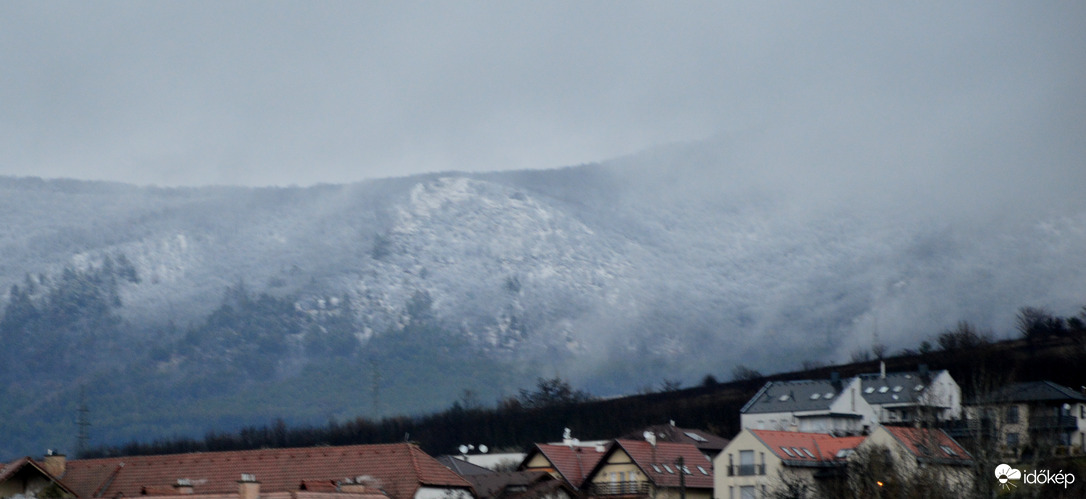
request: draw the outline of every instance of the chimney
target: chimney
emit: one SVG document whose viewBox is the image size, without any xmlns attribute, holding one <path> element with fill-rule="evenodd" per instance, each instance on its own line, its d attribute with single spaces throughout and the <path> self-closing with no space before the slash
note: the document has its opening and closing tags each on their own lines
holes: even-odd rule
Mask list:
<svg viewBox="0 0 1086 499">
<path fill-rule="evenodd" d="M 179 478 L 173 486 L 177 494 L 184 495 L 190 495 L 194 493 L 194 487 L 191 479 L 185 478 Z"/>
<path fill-rule="evenodd" d="M 842 385 L 839 372 L 833 371 L 831 374 L 831 383 L 835 391 L 840 392 L 842 389 Z"/>
<path fill-rule="evenodd" d="M 880 360 L 879 365 L 880 363 L 880 379 L 885 379 L 886 377 L 886 366 L 884 361 Z"/>
<path fill-rule="evenodd" d="M 242 474 L 238 482 L 239 486 L 239 499 L 259 499 L 260 495 L 260 482 L 256 481 L 254 474 Z"/>
<path fill-rule="evenodd" d="M 63 454 L 55 453 L 52 449 L 48 449 L 41 463 L 42 467 L 47 472 L 54 477 L 59 478 L 63 476 L 66 470 L 66 456 Z"/>
</svg>

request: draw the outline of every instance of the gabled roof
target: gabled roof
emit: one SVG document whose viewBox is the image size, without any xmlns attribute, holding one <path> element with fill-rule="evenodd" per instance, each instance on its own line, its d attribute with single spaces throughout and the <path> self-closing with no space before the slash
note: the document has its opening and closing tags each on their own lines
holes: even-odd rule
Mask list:
<svg viewBox="0 0 1086 499">
<path fill-rule="evenodd" d="M 769 381 L 741 410 L 742 414 L 790 412 L 827 411 L 841 393 L 830 380 L 799 380 L 797 381 Z M 841 386 L 847 386 L 851 380 L 841 380 Z"/>
<path fill-rule="evenodd" d="M 759 430 L 748 430 L 775 455 L 788 465 L 799 466 L 810 465 L 808 466 L 842 463 L 847 460 L 847 455 L 843 451 L 856 448 L 866 437 L 860 436 L 837 437 L 830 434 L 785 431 Z"/>
<path fill-rule="evenodd" d="M 920 372 L 900 372 L 888 373 L 884 376 L 878 373 L 864 374 L 860 375 L 862 387 L 861 393 L 864 399 L 870 404 L 883 405 L 906 404 L 915 404 L 919 402 L 919 398 L 928 388 L 930 381 L 946 371 L 931 371 L 925 379 Z M 926 401 L 930 403 L 935 401 Z"/>
<path fill-rule="evenodd" d="M 419 487 L 428 486 L 440 488 L 470 488 L 470 484 L 412 444 L 395 444 L 273 449 L 73 460 L 67 463 L 67 470 L 62 479 L 81 497 L 90 498 L 94 497 L 139 496 L 144 487 L 168 487 L 183 478 L 191 481 L 195 494 L 234 494 L 237 490 L 237 481 L 242 473 L 254 475 L 265 492 L 298 491 L 303 482 L 371 476 L 392 499 L 412 499 Z"/>
<path fill-rule="evenodd" d="M 943 430 L 897 426 L 882 426 L 888 432 L 912 454 L 919 459 L 949 464 L 971 464 L 971 455 Z"/>
<path fill-rule="evenodd" d="M 51 474 L 40 464 L 29 457 L 23 457 L 6 464 L 0 469 L 0 485 L 11 479 L 21 472 L 35 474 L 39 474 L 50 480 L 63 490 L 72 495 L 77 495 L 74 491 L 56 477 Z"/>
<path fill-rule="evenodd" d="M 703 430 L 680 428 L 671 423 L 652 426 L 626 434 L 620 438 L 631 440 L 643 440 L 645 431 L 654 433 L 658 442 L 682 443 L 694 445 L 704 452 L 714 455 L 727 446 L 729 440 Z"/>
<path fill-rule="evenodd" d="M 685 487 L 713 489 L 713 479 L 712 462 L 698 448 L 691 444 L 659 442 L 654 446 L 642 440 L 633 440 L 617 439 L 605 455 L 591 472 L 589 476 L 593 476 L 606 465 L 609 456 L 620 451 L 624 451 L 647 478 L 657 487 L 680 487 L 680 474 L 685 475 Z M 677 462 L 679 457 L 683 458 L 685 470 L 678 469 Z"/>
<path fill-rule="evenodd" d="M 1048 381 L 1041 381 L 1037 382 L 1026 382 L 1012 384 L 997 390 L 987 396 L 979 398 L 982 403 L 1023 402 L 1086 402 L 1086 395 L 1071 388 Z"/>
<path fill-rule="evenodd" d="M 522 462 L 521 469 L 537 454 L 543 455 L 557 473 L 573 488 L 578 489 L 582 486 L 588 474 L 596 465 L 605 453 L 600 451 L 593 447 L 574 446 L 547 444 L 537 444 L 526 456 Z"/>
</svg>

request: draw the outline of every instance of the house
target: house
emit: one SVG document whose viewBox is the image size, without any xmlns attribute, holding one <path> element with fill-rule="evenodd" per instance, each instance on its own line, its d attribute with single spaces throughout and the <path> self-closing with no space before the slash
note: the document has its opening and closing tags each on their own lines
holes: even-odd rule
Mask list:
<svg viewBox="0 0 1086 499">
<path fill-rule="evenodd" d="M 537 444 L 527 452 L 524 459 L 517 469 L 521 471 L 545 471 L 562 480 L 574 490 L 580 490 L 588 474 L 596 465 L 605 453 L 607 446 L 603 445 L 596 445 L 588 447 L 575 444 L 571 442 L 567 444 Z"/>
<path fill-rule="evenodd" d="M 880 362 L 880 372 L 860 375 L 863 398 L 875 411 L 878 421 L 883 424 L 922 422 L 936 423 L 960 418 L 962 413 L 961 388 L 946 370 L 930 371 L 926 364 L 920 364 L 918 371 L 886 373 L 885 363 Z"/>
<path fill-rule="evenodd" d="M 315 494 L 343 494 L 334 497 L 356 497 L 398 499 L 467 499 L 473 497 L 471 484 L 441 464 L 412 443 L 273 449 L 73 460 L 61 464 L 56 476 L 80 498 L 110 498 L 142 496 L 190 495 L 213 499 L 237 498 L 246 499 L 255 492 L 254 498 L 271 499 L 284 492 L 284 498 L 316 499 Z"/>
<path fill-rule="evenodd" d="M 1014 383 L 977 398 L 967 410 L 968 422 L 972 433 L 995 439 L 1003 451 L 1009 454 L 1018 454 L 1027 446 L 1074 454 L 1086 453 L 1086 393 L 1048 381 Z"/>
<path fill-rule="evenodd" d="M 529 471 L 497 472 L 491 471 L 487 473 L 479 473 L 464 476 L 472 485 L 476 495 L 480 499 L 516 499 L 521 498 L 544 499 L 572 499 L 577 496 L 576 492 L 563 481 L 544 471 Z"/>
<path fill-rule="evenodd" d="M 662 499 L 677 499 L 681 497 L 693 499 L 711 499 L 713 488 L 712 462 L 693 444 L 618 439 L 612 443 L 593 469 L 588 473 L 582 491 L 589 497 L 600 498 L 617 496 Z"/>
<path fill-rule="evenodd" d="M 972 469 L 973 461 L 971 455 L 943 430 L 905 426 L 879 426 L 856 448 L 856 452 L 850 457 L 850 465 L 856 473 L 881 482 L 888 487 L 895 486 L 894 482 L 900 482 L 903 487 L 913 488 L 921 486 L 942 490 L 960 491 L 965 494 L 972 489 L 973 481 Z M 882 462 L 877 466 L 859 462 L 863 457 L 872 458 Z"/>
<path fill-rule="evenodd" d="M 3 465 L 0 469 L 0 499 L 27 499 L 40 497 L 61 498 L 69 498 L 76 497 L 76 493 L 60 481 L 53 473 L 54 467 L 58 460 L 63 460 L 65 456 L 50 453 L 40 462 L 36 461 L 29 457 L 24 457 Z"/>
<path fill-rule="evenodd" d="M 746 499 L 763 498 L 786 486 L 787 482 L 802 482 L 812 485 L 824 474 L 840 471 L 846 466 L 849 455 L 864 440 L 864 436 L 837 436 L 827 433 L 753 429 L 747 428 L 742 430 L 714 460 L 714 499 Z"/>
<path fill-rule="evenodd" d="M 728 444 L 729 440 L 703 430 L 691 429 L 677 427 L 674 421 L 670 421 L 669 424 L 655 425 L 625 435 L 619 438 L 631 440 L 644 440 L 650 433 L 657 442 L 681 443 L 694 445 L 711 460 Z"/>
<path fill-rule="evenodd" d="M 741 410 L 741 428 L 748 429 L 789 430 L 810 433 L 859 434 L 876 425 L 878 421 L 875 409 L 863 398 L 861 378 L 856 377 L 842 381 L 835 372 L 830 380 L 768 381 Z"/>
</svg>

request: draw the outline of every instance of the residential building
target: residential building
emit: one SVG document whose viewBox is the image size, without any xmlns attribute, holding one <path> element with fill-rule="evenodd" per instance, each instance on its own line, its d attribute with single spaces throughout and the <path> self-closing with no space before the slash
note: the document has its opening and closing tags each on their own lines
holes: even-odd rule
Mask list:
<svg viewBox="0 0 1086 499">
<path fill-rule="evenodd" d="M 619 496 L 661 499 L 711 499 L 713 488 L 712 462 L 693 444 L 617 439 L 612 443 L 596 465 L 587 475 L 582 491 L 589 497 L 600 498 L 610 498 Z"/>
<path fill-rule="evenodd" d="M 0 469 L 0 499 L 28 499 L 38 497 L 51 497 L 66 498 L 75 497 L 76 493 L 65 485 L 53 474 L 54 468 L 58 461 L 62 462 L 65 456 L 56 454 L 49 454 L 40 462 L 28 457 L 21 458 L 3 465 Z"/>
<path fill-rule="evenodd" d="M 860 375 L 863 398 L 875 411 L 878 421 L 883 424 L 910 423 L 917 422 L 936 423 L 960 418 L 962 414 L 961 393 L 960 387 L 947 370 L 929 371 L 926 365 L 920 365 L 918 371 L 886 373 L 884 363 L 880 362 L 880 372 Z"/>
<path fill-rule="evenodd" d="M 800 481 L 813 485 L 823 474 L 832 473 L 843 469 L 852 450 L 864 440 L 864 436 L 838 436 L 828 433 L 819 433 L 745 428 L 731 440 L 729 444 L 714 460 L 714 499 L 751 499 L 768 497 L 775 491 L 785 486 L 787 481 Z"/>
<path fill-rule="evenodd" d="M 711 460 L 728 444 L 729 440 L 703 430 L 682 428 L 676 426 L 673 420 L 667 424 L 655 425 L 629 433 L 619 438 L 631 440 L 643 440 L 650 433 L 657 442 L 684 443 L 694 445 Z"/>
<path fill-rule="evenodd" d="M 1027 447 L 1049 451 L 1076 454 L 1086 453 L 1086 393 L 1048 381 L 1014 383 L 977 398 L 967 409 L 968 430 L 971 434 L 994 439 L 1005 453 L 1018 455 Z"/>
<path fill-rule="evenodd" d="M 972 458 L 966 450 L 942 430 L 907 426 L 880 426 L 873 431 L 857 448 L 851 459 L 855 461 L 869 455 L 874 449 L 882 449 L 884 466 L 874 467 L 857 466 L 856 472 L 870 474 L 872 469 L 886 470 L 888 476 L 872 476 L 868 478 L 889 483 L 899 479 L 907 487 L 926 486 L 944 490 L 959 491 L 964 494 L 972 489 Z"/>
<path fill-rule="evenodd" d="M 529 471 L 497 472 L 491 471 L 487 473 L 470 474 L 464 476 L 472 485 L 476 495 L 480 499 L 517 499 L 521 498 L 542 499 L 572 499 L 577 496 L 576 492 L 563 481 L 544 471 Z"/>
<path fill-rule="evenodd" d="M 786 430 L 813 433 L 860 434 L 876 425 L 878 421 L 875 410 L 862 396 L 861 378 L 855 377 L 842 381 L 835 372 L 830 380 L 768 381 L 741 410 L 741 426 L 745 429 Z"/>
<path fill-rule="evenodd" d="M 471 484 L 435 460 L 412 443 L 273 449 L 73 460 L 62 464 L 56 476 L 80 498 L 108 498 L 186 494 L 208 499 L 240 498 L 245 499 L 272 499 L 285 492 L 284 499 L 316 499 L 313 494 L 346 494 L 385 499 L 468 499 L 473 497 Z"/>
<path fill-rule="evenodd" d="M 519 471 L 545 471 L 562 480 L 574 490 L 580 490 L 588 473 L 593 469 L 605 453 L 607 446 L 603 445 L 596 445 L 589 447 L 577 445 L 571 441 L 569 444 L 537 444 L 528 452 L 518 468 Z"/>
</svg>

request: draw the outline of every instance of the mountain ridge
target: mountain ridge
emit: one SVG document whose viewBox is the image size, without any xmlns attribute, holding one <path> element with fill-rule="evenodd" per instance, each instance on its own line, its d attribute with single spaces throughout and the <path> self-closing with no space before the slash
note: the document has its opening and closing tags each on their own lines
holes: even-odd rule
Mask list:
<svg viewBox="0 0 1086 499">
<path fill-rule="evenodd" d="M 168 397 L 147 392 L 167 390 L 193 402 L 211 400 L 220 412 L 165 424 L 181 433 L 257 420 L 280 403 L 299 422 L 358 412 L 381 414 L 423 411 L 448 405 L 463 388 L 495 398 L 538 376 L 563 375 L 597 394 L 628 393 L 662 379 L 692 380 L 739 365 L 777 371 L 806 360 L 840 360 L 878 340 L 892 348 L 914 347 L 918 340 L 965 319 L 1006 337 L 1018 306 L 1043 305 L 1065 313 L 1081 306 L 1086 276 L 1086 208 L 1060 212 L 1023 211 L 1013 218 L 980 217 L 945 200 L 930 200 L 905 192 L 849 196 L 850 186 L 805 197 L 796 179 L 771 180 L 724 142 L 680 144 L 608 162 L 550 170 L 480 173 L 449 172 L 337 185 L 278 188 L 164 188 L 93 182 L 1 178 L 0 303 L 10 305 L 13 286 L 40 285 L 39 306 L 66 269 L 85 273 L 103 266 L 106 258 L 124 256 L 139 277 L 117 286 L 119 325 L 95 333 L 100 339 L 84 354 L 111 359 L 113 369 L 49 373 L 34 386 L 71 410 L 75 389 L 70 378 L 128 393 L 122 397 L 91 390 L 121 407 L 138 407 L 140 397 L 169 405 Z M 103 438 L 129 439 L 156 426 L 160 411 L 115 418 L 103 426 Z M 31 400 L 22 380 L 0 374 L 11 400 Z M 321 380 L 354 386 L 350 403 L 339 403 Z M 293 393 L 300 401 L 261 401 L 259 395 L 280 391 Z M 67 424 L 56 415 L 42 431 L 54 439 Z M 260 317 L 270 318 L 266 336 L 245 326 Z M 15 401 L 0 414 L 30 416 Z M 428 377 L 444 378 L 421 396 Z M 251 401 L 250 414 L 231 399 Z M 262 337 L 260 346 L 249 345 L 247 334 Z"/>
</svg>

